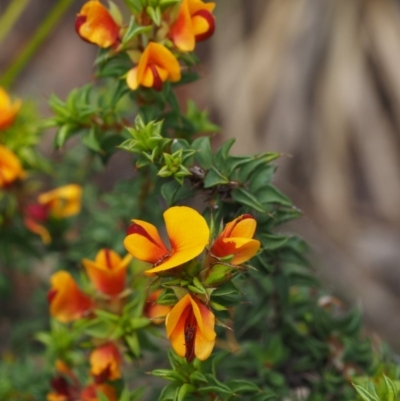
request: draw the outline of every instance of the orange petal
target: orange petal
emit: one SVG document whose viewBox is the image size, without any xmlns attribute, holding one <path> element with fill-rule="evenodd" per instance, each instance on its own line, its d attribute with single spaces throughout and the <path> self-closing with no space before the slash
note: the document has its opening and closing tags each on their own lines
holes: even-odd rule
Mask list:
<svg viewBox="0 0 400 401">
<path fill-rule="evenodd" d="M 101 383 L 107 380 L 116 380 L 121 377 L 120 366 L 122 362 L 121 354 L 115 344 L 111 343 L 108 343 L 104 345 L 93 350 L 90 355 L 89 360 L 91 367 L 91 374 L 96 377 L 98 383 Z"/>
<path fill-rule="evenodd" d="M 260 243 L 258 240 L 243 238 L 224 238 L 222 241 L 226 247 L 225 250 L 225 254 L 221 255 L 214 254 L 215 256 L 222 257 L 227 256 L 231 254 L 235 255 L 230 263 L 234 265 L 238 265 L 243 263 L 247 261 L 253 257 L 258 251 L 260 247 Z"/>
<path fill-rule="evenodd" d="M 170 28 L 170 36 L 176 47 L 182 51 L 186 52 L 193 51 L 195 47 L 195 37 L 193 29 L 191 17 L 188 4 L 188 0 L 183 0 L 179 12 L 178 17 L 176 21 Z"/>
<path fill-rule="evenodd" d="M 81 204 L 82 190 L 81 186 L 74 184 L 70 184 L 55 189 L 43 194 L 39 195 L 38 200 L 39 203 L 48 207 L 51 214 L 56 218 L 66 218 L 75 215 L 79 213 L 81 209 Z"/>
<path fill-rule="evenodd" d="M 99 47 L 106 48 L 116 43 L 118 39 L 120 28 L 113 18 L 108 10 L 97 0 L 90 0 L 82 8 L 79 14 L 77 15 L 75 23 L 75 28 L 77 32 L 81 37 L 83 39 L 91 43 L 97 44 Z"/>
<path fill-rule="evenodd" d="M 144 313 L 147 317 L 151 319 L 154 324 L 161 324 L 166 316 L 170 312 L 172 308 L 168 306 L 157 304 L 156 302 L 163 290 L 159 289 L 159 290 L 154 291 L 147 297 L 145 306 Z"/>
<path fill-rule="evenodd" d="M 211 13 L 214 9 L 216 5 L 216 3 L 212 2 L 204 3 L 203 1 L 199 0 L 188 0 L 188 4 L 190 15 L 192 16 L 198 12 L 198 11 L 205 10 Z"/>
<path fill-rule="evenodd" d="M 0 188 L 4 187 L 11 184 L 13 182 L 18 179 L 21 179 L 25 177 L 25 173 L 18 158 L 14 153 L 4 146 L 0 144 Z"/>
<path fill-rule="evenodd" d="M 216 334 L 214 330 L 215 322 L 215 317 L 211 310 L 207 308 L 204 304 L 197 300 L 191 298 L 191 302 L 198 326 L 199 330 L 207 341 L 211 341 L 215 340 Z"/>
<path fill-rule="evenodd" d="M 124 246 L 130 254 L 139 260 L 154 264 L 163 259 L 169 252 L 163 243 L 155 226 L 141 220 L 132 220 L 133 223 L 128 230 L 128 234 L 124 241 Z"/>
<path fill-rule="evenodd" d="M 193 209 L 185 206 L 176 206 L 170 208 L 164 212 L 163 216 L 166 224 L 166 228 L 173 252 L 188 252 L 188 260 L 189 260 L 199 255 L 208 243 L 210 234 L 208 226 L 203 216 Z M 189 253 L 191 253 L 192 257 L 189 257 Z"/>
<path fill-rule="evenodd" d="M 20 100 L 16 100 L 16 101 L 12 103 L 7 93 L 4 89 L 0 87 L 0 130 L 8 128 L 14 121 L 18 113 L 22 103 Z"/>
<path fill-rule="evenodd" d="M 205 10 L 201 10 L 192 16 L 192 21 L 193 31 L 196 41 L 202 41 L 207 39 L 212 36 L 215 30 L 215 20 L 213 16 L 209 11 Z"/>
<path fill-rule="evenodd" d="M 92 302 L 90 298 L 80 291 L 71 275 L 67 272 L 63 271 L 59 271 L 51 276 L 51 289 L 49 292 L 50 314 L 57 320 L 63 323 L 67 323 L 82 318 L 92 306 Z"/>
<path fill-rule="evenodd" d="M 148 49 L 148 58 L 147 65 L 153 64 L 164 69 L 164 70 L 168 72 L 168 80 L 173 82 L 181 80 L 181 71 L 179 63 L 175 56 L 164 46 L 158 43 L 154 42 L 150 42 L 147 47 L 146 52 Z"/>
<path fill-rule="evenodd" d="M 171 334 L 174 330 L 178 323 L 182 318 L 183 313 L 188 305 L 191 305 L 191 298 L 189 294 L 187 294 L 173 307 L 171 311 L 168 315 L 166 319 L 166 325 L 167 337 L 170 337 Z M 184 318 L 183 321 L 185 320 Z"/>
<path fill-rule="evenodd" d="M 101 392 L 105 396 L 108 401 L 117 401 L 117 394 L 115 388 L 111 385 L 106 383 L 98 384 L 92 384 L 84 388 L 80 394 L 79 401 L 99 401 L 97 394 L 97 392 Z"/>
<path fill-rule="evenodd" d="M 242 215 L 235 220 L 236 223 L 233 228 L 229 236 L 232 237 L 253 238 L 256 228 L 256 224 L 257 226 L 256 220 L 250 215 Z"/>
<path fill-rule="evenodd" d="M 182 357 L 185 357 L 186 353 L 185 329 L 185 322 L 190 312 L 190 306 L 187 306 L 181 315 L 179 320 L 175 326 L 173 331 L 168 336 L 172 347 L 177 354 Z"/>
<path fill-rule="evenodd" d="M 49 231 L 42 225 L 38 223 L 33 219 L 28 217 L 24 219 L 24 225 L 32 232 L 40 236 L 43 243 L 43 244 L 47 245 L 51 243 L 51 237 Z"/>
</svg>

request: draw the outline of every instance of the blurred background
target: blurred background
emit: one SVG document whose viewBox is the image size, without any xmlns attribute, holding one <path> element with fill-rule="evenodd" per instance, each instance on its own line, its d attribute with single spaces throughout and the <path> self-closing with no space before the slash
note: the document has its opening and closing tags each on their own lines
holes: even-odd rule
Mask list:
<svg viewBox="0 0 400 401">
<path fill-rule="evenodd" d="M 304 236 L 312 246 L 311 257 L 317 273 L 330 291 L 363 310 L 367 326 L 400 351 L 400 204 L 400 2 L 393 0 L 217 0 L 217 29 L 212 39 L 196 48 L 203 63 L 200 72 L 204 79 L 179 90 L 182 103 L 191 97 L 203 108 L 207 108 L 215 122 L 223 126 L 221 135 L 215 137 L 215 146 L 227 138 L 238 138 L 233 150 L 238 154 L 272 151 L 282 152 L 276 183 L 304 213 L 304 218 L 284 229 Z M 15 81 L 12 90 L 17 96 L 38 100 L 41 115 L 50 116 L 47 99 L 52 92 L 64 99 L 70 90 L 93 79 L 93 63 L 97 48 L 79 39 L 74 30 L 74 17 L 86 1 L 75 0 L 52 32 Z M 54 5 L 55 0 L 0 0 L 0 16 L 11 2 L 28 1 L 28 6 L 0 48 L 0 76 L 5 72 Z M 27 312 L 26 298 L 43 278 L 16 271 L 13 280 L 16 290 L 9 302 L 13 316 L 25 316 Z M 111 188 L 115 179 L 130 173 L 130 154 L 122 153 L 115 156 L 97 181 L 106 189 Z M 45 154 L 52 155 L 52 133 L 47 133 L 40 147 Z M 4 333 L 12 323 L 12 318 L 0 316 L 0 333 Z"/>
</svg>

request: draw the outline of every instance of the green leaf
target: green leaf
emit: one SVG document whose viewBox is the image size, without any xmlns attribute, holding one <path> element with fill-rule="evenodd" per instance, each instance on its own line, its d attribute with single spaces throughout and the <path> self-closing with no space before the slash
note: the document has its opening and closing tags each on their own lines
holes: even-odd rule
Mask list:
<svg viewBox="0 0 400 401">
<path fill-rule="evenodd" d="M 213 166 L 208 172 L 204 181 L 204 188 L 209 188 L 217 185 L 221 185 L 229 183 L 229 178 L 225 176 L 218 170 Z"/>
<path fill-rule="evenodd" d="M 235 201 L 251 208 L 257 211 L 264 213 L 265 211 L 265 207 L 258 201 L 256 197 L 249 192 L 245 190 L 242 188 L 237 188 L 231 192 L 232 197 Z"/>
<path fill-rule="evenodd" d="M 152 20 L 156 26 L 160 26 L 161 22 L 161 11 L 159 7 L 153 7 L 149 6 L 146 8 L 146 12 L 148 15 Z"/>
<path fill-rule="evenodd" d="M 211 146 L 210 137 L 201 137 L 196 139 L 192 142 L 191 147 L 197 151 L 195 158 L 201 167 L 205 169 L 210 169 L 212 165 L 213 161 L 213 154 Z"/>
<path fill-rule="evenodd" d="M 353 384 L 354 387 L 357 392 L 362 399 L 364 401 L 380 401 L 376 393 L 374 394 L 359 385 Z"/>
<path fill-rule="evenodd" d="M 152 25 L 143 26 L 136 24 L 135 19 L 134 17 L 131 17 L 129 25 L 123 37 L 122 41 L 123 45 L 124 45 L 136 36 L 143 34 L 150 33 L 153 29 Z"/>
<path fill-rule="evenodd" d="M 292 203 L 289 198 L 288 198 L 283 194 L 275 187 L 269 184 L 266 184 L 263 188 L 256 192 L 255 195 L 260 202 L 264 204 L 268 204 L 273 203 L 280 204 L 286 206 L 292 206 Z"/>
<path fill-rule="evenodd" d="M 183 401 L 185 400 L 187 395 L 193 393 L 196 389 L 196 387 L 191 384 L 187 383 L 184 383 L 180 388 L 178 394 L 177 401 Z"/>
<path fill-rule="evenodd" d="M 387 392 L 386 398 L 387 396 L 387 401 L 395 401 L 397 398 L 398 392 L 395 385 L 394 384 L 386 375 L 383 375 L 384 380 Z"/>
<path fill-rule="evenodd" d="M 135 330 L 143 328 L 149 326 L 151 322 L 152 321 L 147 318 L 143 317 L 137 317 L 130 319 L 130 327 Z"/>
<path fill-rule="evenodd" d="M 134 332 L 130 334 L 125 336 L 125 339 L 129 348 L 135 357 L 139 358 L 140 356 L 140 346 L 137 333 Z"/>
</svg>

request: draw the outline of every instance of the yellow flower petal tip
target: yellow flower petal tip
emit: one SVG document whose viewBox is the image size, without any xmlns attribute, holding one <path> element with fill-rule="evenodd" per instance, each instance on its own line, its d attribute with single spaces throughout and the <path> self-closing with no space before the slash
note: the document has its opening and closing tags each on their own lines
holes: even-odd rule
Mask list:
<svg viewBox="0 0 400 401">
<path fill-rule="evenodd" d="M 132 224 L 127 232 L 127 236 L 124 241 L 125 247 L 130 254 L 139 260 L 153 264 L 153 268 L 145 272 L 149 276 L 177 267 L 195 258 L 203 251 L 209 240 L 209 228 L 204 218 L 195 210 L 189 207 L 181 206 L 176 206 L 170 208 L 164 212 L 164 216 L 170 247 L 165 246 L 156 228 L 149 223 L 139 220 L 132 220 Z"/>
<path fill-rule="evenodd" d="M 4 146 L 0 144 L 0 188 L 4 188 L 7 187 L 19 179 L 23 179 L 26 175 L 23 169 L 20 161 L 16 155 L 10 150 Z"/>
<path fill-rule="evenodd" d="M 50 214 L 55 218 L 60 219 L 70 217 L 79 213 L 81 209 L 82 188 L 78 185 L 74 184 L 70 184 L 65 186 L 60 187 L 43 194 L 39 195 L 38 199 L 38 203 L 48 208 Z"/>
<path fill-rule="evenodd" d="M 120 27 L 114 19 L 108 9 L 97 0 L 91 0 L 85 4 L 77 15 L 75 22 L 75 30 L 82 39 L 90 43 L 98 45 L 99 47 L 106 48 L 116 44 L 118 42 L 119 38 Z"/>
<path fill-rule="evenodd" d="M 227 224 L 222 232 L 215 241 L 211 249 L 211 254 L 219 259 L 233 254 L 233 259 L 229 262 L 233 265 L 239 265 L 251 259 L 258 251 L 260 247 L 260 241 L 252 239 L 256 229 L 256 220 L 249 214 L 243 214 Z"/>
<path fill-rule="evenodd" d="M 0 130 L 4 130 L 11 126 L 16 118 L 20 109 L 22 103 L 19 99 L 12 102 L 8 94 L 4 89 L 0 87 Z"/>
<path fill-rule="evenodd" d="M 138 65 L 129 71 L 127 75 L 127 84 L 132 90 L 136 90 L 140 85 L 148 88 L 152 88 L 156 90 L 161 90 L 164 82 L 167 81 L 176 82 L 181 79 L 181 71 L 179 63 L 175 56 L 164 46 L 155 42 L 150 42 L 140 57 Z"/>
</svg>

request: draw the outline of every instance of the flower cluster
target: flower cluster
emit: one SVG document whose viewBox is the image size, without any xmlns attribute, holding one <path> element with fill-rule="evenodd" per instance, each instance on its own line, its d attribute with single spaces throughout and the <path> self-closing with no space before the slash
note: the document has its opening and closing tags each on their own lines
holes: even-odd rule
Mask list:
<svg viewBox="0 0 400 401">
<path fill-rule="evenodd" d="M 198 264 L 199 268 L 194 270 L 199 272 L 197 280 L 201 279 L 205 287 L 211 282 L 215 286 L 217 281 L 221 284 L 230 278 L 230 271 L 234 270 L 254 256 L 260 248 L 260 242 L 253 238 L 256 228 L 256 220 L 250 215 L 242 215 L 226 225 L 218 237 L 209 245 L 210 231 L 206 221 L 198 212 L 191 208 L 182 206 L 169 208 L 164 214 L 167 235 L 169 240 L 169 246 L 165 245 L 156 227 L 145 221 L 134 219 L 127 232 L 124 244 L 128 252 L 137 259 L 152 264 L 152 268 L 144 273 L 149 276 L 157 275 L 164 277 L 168 276 L 186 278 L 185 268 L 194 264 Z M 216 335 L 214 328 L 215 324 L 215 317 L 209 306 L 210 299 L 197 293 L 192 293 L 189 286 L 181 294 L 181 298 L 167 315 L 166 322 L 167 336 L 170 340 L 173 348 L 177 354 L 186 358 L 190 363 L 196 356 L 200 361 L 209 358 L 215 343 Z M 197 262 L 196 258 L 206 249 L 206 254 L 203 262 Z"/>
<path fill-rule="evenodd" d="M 75 28 L 81 38 L 102 48 L 110 49 L 111 56 L 124 52 L 130 57 L 134 65 L 126 74 L 126 82 L 130 89 L 135 90 L 141 87 L 153 88 L 160 91 L 165 81 L 176 82 L 181 79 L 181 68 L 178 60 L 183 54 L 194 50 L 196 42 L 202 41 L 210 37 L 215 29 L 215 21 L 212 12 L 216 3 L 206 3 L 201 0 L 183 0 L 177 5 L 157 10 L 160 15 L 156 22 L 151 20 L 152 15 L 146 8 L 134 13 L 133 20 L 137 24 L 136 31 L 141 35 L 132 35 L 128 26 L 124 25 L 121 14 L 115 5 L 109 10 L 98 0 L 90 0 L 82 8 L 76 17 Z"/>
</svg>

